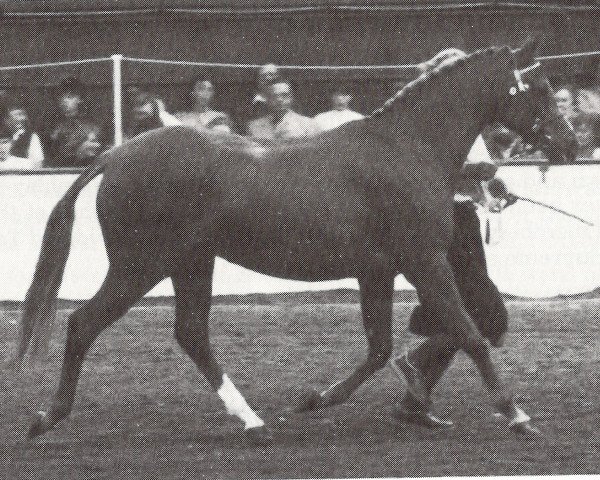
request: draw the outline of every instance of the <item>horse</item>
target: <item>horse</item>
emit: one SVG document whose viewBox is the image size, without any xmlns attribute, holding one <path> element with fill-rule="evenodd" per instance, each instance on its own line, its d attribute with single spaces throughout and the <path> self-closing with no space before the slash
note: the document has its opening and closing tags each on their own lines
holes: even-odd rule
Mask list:
<svg viewBox="0 0 600 480">
<path fill-rule="evenodd" d="M 129 308 L 161 280 L 171 277 L 176 296 L 174 336 L 222 400 L 228 413 L 239 417 L 251 442 L 271 442 L 273 435 L 221 367 L 211 350 L 208 323 L 215 256 L 268 275 L 306 281 L 319 281 L 352 277 L 358 279 L 362 317 L 368 343 L 367 357 L 348 377 L 322 392 L 310 390 L 298 410 L 317 409 L 342 403 L 367 379 L 385 365 L 392 352 L 392 300 L 395 275 L 404 274 L 447 326 L 458 346 L 467 353 L 479 369 L 493 405 L 511 424 L 527 421 L 497 373 L 487 345 L 463 306 L 446 254 L 452 238 L 452 198 L 466 154 L 484 126 L 497 120 L 550 154 L 569 158 L 575 155 L 576 141 L 572 128 L 558 112 L 547 77 L 534 57 L 536 42 L 531 41 L 514 50 L 507 46 L 483 49 L 417 78 L 364 120 L 355 121 L 305 141 L 255 150 L 244 140 L 227 141 L 187 127 L 168 127 L 148 132 L 100 155 L 72 184 L 49 217 L 33 279 L 25 298 L 16 358 L 21 363 L 31 346 L 43 345 L 55 315 L 57 297 L 70 247 L 76 197 L 94 177 L 103 174 L 97 197 L 97 211 L 109 261 L 108 273 L 96 295 L 70 315 L 60 381 L 48 410 L 37 412 L 28 431 L 30 439 L 46 432 L 71 413 L 82 363 L 88 350 L 100 332 L 127 312 Z"/>
</svg>

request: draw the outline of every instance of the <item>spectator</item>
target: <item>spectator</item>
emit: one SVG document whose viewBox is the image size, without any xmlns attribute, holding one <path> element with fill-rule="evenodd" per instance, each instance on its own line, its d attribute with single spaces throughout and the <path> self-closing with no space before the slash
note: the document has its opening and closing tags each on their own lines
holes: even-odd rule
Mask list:
<svg viewBox="0 0 600 480">
<path fill-rule="evenodd" d="M 257 79 L 257 92 L 252 101 L 252 118 L 257 118 L 265 116 L 269 113 L 268 103 L 269 89 L 272 84 L 281 81 L 281 77 L 277 66 L 271 63 L 268 63 L 259 68 Z"/>
<path fill-rule="evenodd" d="M 263 117 L 250 122 L 248 128 L 248 134 L 257 140 L 266 142 L 280 140 L 307 137 L 315 135 L 318 131 L 313 119 L 306 117 L 295 112 L 292 108 L 293 98 L 291 88 L 289 82 L 279 82 L 271 85 L 269 89 L 267 98 L 268 102 L 269 113 Z"/>
<path fill-rule="evenodd" d="M 580 113 L 574 120 L 573 125 L 579 144 L 578 156 L 582 158 L 600 160 L 600 145 L 598 135 L 600 123 L 600 115 L 596 113 Z"/>
<path fill-rule="evenodd" d="M 576 110 L 577 114 L 585 114 L 600 115 L 600 94 L 596 91 L 592 89 L 578 89 L 576 97 Z"/>
<path fill-rule="evenodd" d="M 334 129 L 345 123 L 356 120 L 363 119 L 363 115 L 350 109 L 349 106 L 352 97 L 346 89 L 339 88 L 332 93 L 331 98 L 332 110 L 318 114 L 314 118 L 314 120 L 320 130 L 324 131 Z"/>
<path fill-rule="evenodd" d="M 101 130 L 99 126 L 84 115 L 83 110 L 85 87 L 76 77 L 68 77 L 59 84 L 57 92 L 58 114 L 53 122 L 48 122 L 51 126 L 47 141 L 47 151 L 46 166 L 53 167 L 82 167 L 88 165 L 101 150 Z"/>
<path fill-rule="evenodd" d="M 127 120 L 124 130 L 124 137 L 128 139 L 147 131 L 165 126 L 178 125 L 182 123 L 179 120 L 165 110 L 164 103 L 162 100 L 147 92 L 137 89 L 132 91 L 134 97 L 131 102 L 131 112 L 126 116 Z"/>
<path fill-rule="evenodd" d="M 230 118 L 226 113 L 217 111 L 212 109 L 211 105 L 214 95 L 214 88 L 212 82 L 206 79 L 199 79 L 194 83 L 192 93 L 194 101 L 194 106 L 192 111 L 175 113 L 175 117 L 184 124 L 201 130 L 208 129 L 230 133 L 232 131 Z"/>
<path fill-rule="evenodd" d="M 28 169 L 37 168 L 41 167 L 44 157 L 42 146 L 39 136 L 34 131 L 26 111 L 23 105 L 15 99 L 6 99 L 2 109 L 2 149 L 0 149 L 1 168 Z"/>
<path fill-rule="evenodd" d="M 558 107 L 559 113 L 561 113 L 567 120 L 572 121 L 576 114 L 573 94 L 571 88 L 565 86 L 558 89 L 555 93 L 554 97 Z"/>
</svg>

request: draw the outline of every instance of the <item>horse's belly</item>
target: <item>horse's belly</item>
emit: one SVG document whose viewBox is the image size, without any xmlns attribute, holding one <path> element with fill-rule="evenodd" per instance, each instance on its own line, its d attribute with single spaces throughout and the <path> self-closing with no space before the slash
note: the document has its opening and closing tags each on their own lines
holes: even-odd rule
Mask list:
<svg viewBox="0 0 600 480">
<path fill-rule="evenodd" d="M 306 281 L 315 281 L 332 280 L 356 276 L 358 262 L 354 256 L 347 253 L 340 253 L 336 251 L 317 249 L 311 250 L 287 248 L 262 247 L 249 250 L 231 249 L 217 252 L 219 256 L 231 262 L 257 272 L 276 277 Z"/>
</svg>

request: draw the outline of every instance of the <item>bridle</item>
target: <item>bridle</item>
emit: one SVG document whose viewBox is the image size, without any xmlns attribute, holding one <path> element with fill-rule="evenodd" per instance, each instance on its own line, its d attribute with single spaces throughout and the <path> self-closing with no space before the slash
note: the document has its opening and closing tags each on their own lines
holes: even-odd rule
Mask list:
<svg viewBox="0 0 600 480">
<path fill-rule="evenodd" d="M 513 71 L 516 82 L 516 86 L 512 86 L 509 90 L 509 94 L 512 96 L 516 95 L 519 92 L 527 92 L 530 88 L 529 84 L 525 83 L 522 78 L 522 75 L 537 68 L 541 67 L 541 63 L 538 61 L 531 65 L 522 69 L 516 69 Z"/>
<path fill-rule="evenodd" d="M 528 72 L 541 67 L 541 63 L 538 61 L 522 69 L 514 68 L 513 73 L 516 84 L 509 88 L 509 93 L 512 97 L 520 93 L 524 94 L 530 91 L 530 85 L 523 80 L 523 75 Z M 536 117 L 531 129 L 532 133 L 536 136 L 542 136 L 547 140 L 551 140 L 550 136 L 543 133 L 545 127 L 557 120 L 563 119 L 561 115 L 550 115 L 545 119 L 541 119 L 540 117 Z"/>
</svg>

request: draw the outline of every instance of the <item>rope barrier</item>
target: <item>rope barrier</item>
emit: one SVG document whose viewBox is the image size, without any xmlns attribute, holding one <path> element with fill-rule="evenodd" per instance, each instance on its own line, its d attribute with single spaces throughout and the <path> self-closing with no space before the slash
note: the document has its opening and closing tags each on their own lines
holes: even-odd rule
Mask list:
<svg viewBox="0 0 600 480">
<path fill-rule="evenodd" d="M 53 62 L 34 64 L 28 64 L 8 66 L 0 66 L 0 71 L 9 71 L 23 69 L 40 68 L 62 66 L 82 64 L 96 63 L 108 61 L 112 61 L 112 57 L 100 57 L 102 58 L 86 59 L 77 60 L 69 61 Z"/>
<path fill-rule="evenodd" d="M 339 65 L 276 65 L 279 70 L 373 70 L 396 69 L 413 69 L 417 68 L 418 64 L 406 64 L 402 65 L 349 65 L 343 66 Z M 213 67 L 250 69 L 259 69 L 263 64 L 218 63 L 214 62 L 200 62 L 154 59 L 130 57 L 123 57 L 123 60 L 139 63 L 145 63 L 175 65 L 188 66 Z"/>
<path fill-rule="evenodd" d="M 278 65 L 277 67 L 282 70 L 392 70 L 415 69 L 420 65 L 416 64 L 374 65 Z M 256 69 L 260 68 L 262 64 L 225 63 L 217 62 L 201 62 L 177 60 L 168 60 L 134 57 L 123 56 L 122 60 L 137 63 L 143 63 L 188 66 L 225 68 Z M 114 57 L 99 57 L 101 58 L 84 59 L 68 61 L 40 63 L 36 64 L 27 64 L 7 66 L 0 66 L 0 71 L 11 71 L 23 69 L 27 69 L 53 67 L 106 62 L 114 61 Z M 537 61 L 544 61 L 562 59 L 587 57 L 600 55 L 600 50 L 592 51 L 571 53 L 536 57 Z"/>
</svg>

